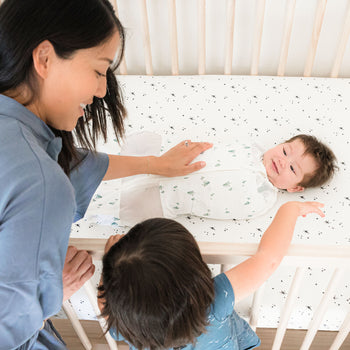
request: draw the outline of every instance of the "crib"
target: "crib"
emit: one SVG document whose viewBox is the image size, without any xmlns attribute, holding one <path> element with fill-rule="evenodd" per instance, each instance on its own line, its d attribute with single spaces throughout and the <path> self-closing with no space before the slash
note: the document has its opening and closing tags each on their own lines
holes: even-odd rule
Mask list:
<svg viewBox="0 0 350 350">
<path fill-rule="evenodd" d="M 246 134 L 268 144 L 273 134 L 283 129 L 286 136 L 290 136 L 281 125 L 285 122 L 292 132 L 315 133 L 332 146 L 338 158 L 340 170 L 336 179 L 319 190 L 311 190 L 290 199 L 320 200 L 330 204 L 326 222 L 309 218 L 306 224 L 298 223 L 294 240 L 273 282 L 269 281 L 243 303 L 242 312 L 254 330 L 260 327 L 261 319 L 265 319 L 264 326 L 278 329 L 273 341 L 272 350 L 283 349 L 282 343 L 287 328 L 308 329 L 300 350 L 309 350 L 319 329 L 327 323 L 325 319 L 336 315 L 337 320 L 329 328 L 334 334 L 329 350 L 340 349 L 350 330 L 350 281 L 348 277 L 350 258 L 350 220 L 345 217 L 350 205 L 350 173 L 347 166 L 350 162 L 346 149 L 350 132 L 347 111 L 350 106 L 350 75 L 348 38 L 350 33 L 350 2 L 318 0 L 306 2 L 291 0 L 282 1 L 274 0 L 224 1 L 186 0 L 119 0 L 111 1 L 117 14 L 127 29 L 127 44 L 126 55 L 119 69 L 119 79 L 122 85 L 129 114 L 127 133 L 152 130 L 165 135 L 164 143 L 170 147 L 177 141 L 187 138 L 196 139 L 192 130 L 201 130 L 201 120 L 206 125 L 199 137 L 215 142 L 216 138 L 226 138 L 233 125 L 239 134 Z M 179 221 L 194 231 L 205 261 L 215 270 L 219 272 L 255 253 L 260 236 L 273 216 L 273 212 L 252 222 L 218 222 L 196 218 L 184 218 Z M 122 183 L 116 182 L 101 184 L 84 219 L 73 226 L 70 244 L 91 251 L 96 262 L 100 261 L 106 239 L 110 234 L 126 233 L 128 229 L 118 225 L 118 217 L 106 222 L 106 213 L 113 217 L 113 205 L 119 201 L 114 194 Z M 83 296 L 74 296 L 62 307 L 85 349 L 94 348 L 79 321 L 79 301 Z M 301 310 L 308 316 L 301 322 L 293 314 L 304 290 L 319 282 L 315 279 L 317 268 L 324 274 L 318 296 L 313 295 L 317 305 Z M 83 289 L 94 313 L 98 315 L 95 282 L 88 281 Z M 118 154 L 119 148 L 113 140 L 100 146 L 100 150 Z M 105 336 L 110 349 L 118 349 L 115 342 L 107 332 Z M 273 297 L 264 309 L 260 306 L 270 293 Z M 188 26 L 189 30 L 178 25 L 181 17 Z M 287 194 L 282 193 L 278 205 L 287 200 Z M 337 311 L 327 312 L 336 301 L 338 305 Z M 186 43 L 187 39 L 197 44 L 194 50 Z M 233 240 L 232 233 L 238 230 L 241 236 Z M 334 37 L 328 36 L 327 31 L 332 25 Z M 220 116 L 210 119 L 209 113 L 215 113 Z M 256 115 L 254 120 L 247 120 L 247 115 Z M 104 319 L 97 318 L 104 330 Z M 274 313 L 274 321 L 269 319 L 269 312 Z M 128 52 L 129 39 L 133 55 Z M 284 286 L 273 294 L 279 284 Z M 236 117 L 228 118 L 231 111 Z M 144 52 L 144 65 L 140 60 Z M 301 47 L 294 51 L 299 41 Z M 237 101 L 231 99 L 231 91 Z M 192 120 L 185 119 L 191 114 Z"/>
</svg>

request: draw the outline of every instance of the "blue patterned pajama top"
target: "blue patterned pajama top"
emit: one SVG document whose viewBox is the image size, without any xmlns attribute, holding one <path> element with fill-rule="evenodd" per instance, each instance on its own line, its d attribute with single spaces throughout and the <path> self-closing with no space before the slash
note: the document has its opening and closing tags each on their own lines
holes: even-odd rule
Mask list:
<svg viewBox="0 0 350 350">
<path fill-rule="evenodd" d="M 250 327 L 247 322 L 240 317 L 234 310 L 234 303 L 235 301 L 234 292 L 230 282 L 224 273 L 214 277 L 215 299 L 210 308 L 208 316 L 209 324 L 206 333 L 202 334 L 198 337 L 195 345 L 186 345 L 181 350 L 223 350 L 227 349 L 234 350 L 244 350 L 253 349 L 259 346 L 261 342 L 257 335 Z M 110 333 L 115 340 L 125 340 L 122 336 L 117 333 L 115 329 L 111 329 Z M 131 350 L 136 350 L 133 346 L 129 346 Z"/>
</svg>

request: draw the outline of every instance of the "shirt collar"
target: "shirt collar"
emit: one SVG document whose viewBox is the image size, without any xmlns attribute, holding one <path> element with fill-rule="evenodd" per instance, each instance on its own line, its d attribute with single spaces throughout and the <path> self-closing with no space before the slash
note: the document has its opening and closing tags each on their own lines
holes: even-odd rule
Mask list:
<svg viewBox="0 0 350 350">
<path fill-rule="evenodd" d="M 28 109 L 13 99 L 4 95 L 0 94 L 0 117 L 1 115 L 15 119 L 26 126 L 34 135 L 38 141 L 46 151 L 53 160 L 57 161 L 60 152 L 62 148 L 62 140 L 60 137 L 56 137 L 52 131 L 47 124 L 34 114 Z"/>
</svg>

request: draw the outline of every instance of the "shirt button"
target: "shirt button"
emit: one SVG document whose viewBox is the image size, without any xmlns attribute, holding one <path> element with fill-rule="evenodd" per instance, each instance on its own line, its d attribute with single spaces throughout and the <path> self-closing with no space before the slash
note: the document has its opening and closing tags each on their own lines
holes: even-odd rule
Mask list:
<svg viewBox="0 0 350 350">
<path fill-rule="evenodd" d="M 44 328 L 45 324 L 45 320 L 44 319 L 42 326 L 39 330 L 42 330 Z"/>
</svg>

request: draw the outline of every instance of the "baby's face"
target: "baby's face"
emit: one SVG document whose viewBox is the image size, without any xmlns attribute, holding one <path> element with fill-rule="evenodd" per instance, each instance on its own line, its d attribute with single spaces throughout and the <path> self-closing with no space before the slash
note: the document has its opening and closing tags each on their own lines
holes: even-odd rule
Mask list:
<svg viewBox="0 0 350 350">
<path fill-rule="evenodd" d="M 301 191 L 305 188 L 297 185 L 303 180 L 305 174 L 313 173 L 317 168 L 317 164 L 311 155 L 304 155 L 305 148 L 303 142 L 297 139 L 292 142 L 280 144 L 266 152 L 263 157 L 263 163 L 265 167 L 269 181 L 276 187 L 280 189 L 285 189 L 291 192 L 296 192 Z"/>
</svg>

